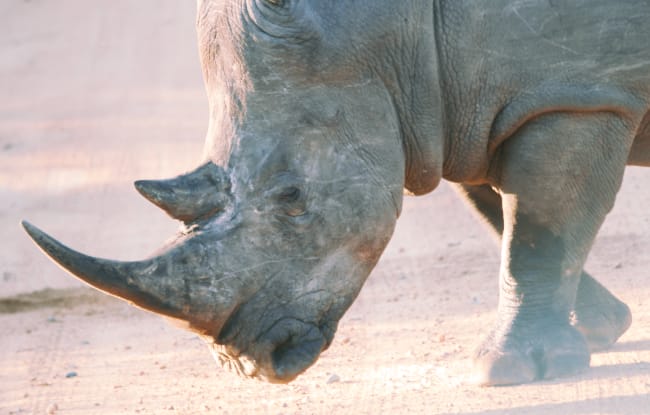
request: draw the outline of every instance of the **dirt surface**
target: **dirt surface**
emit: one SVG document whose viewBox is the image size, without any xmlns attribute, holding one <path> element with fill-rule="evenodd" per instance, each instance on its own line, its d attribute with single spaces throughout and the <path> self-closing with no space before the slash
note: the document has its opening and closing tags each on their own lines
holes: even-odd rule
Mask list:
<svg viewBox="0 0 650 415">
<path fill-rule="evenodd" d="M 207 108 L 198 63 L 194 31 L 194 2 L 173 0 L 115 0 L 110 2 L 21 0 L 0 1 L 0 135 L 0 227 L 3 231 L 0 253 L 0 414 L 196 414 L 205 413 L 334 414 L 418 413 L 427 414 L 650 414 L 650 169 L 629 169 L 617 204 L 600 233 L 587 266 L 590 271 L 632 307 L 634 325 L 610 351 L 593 355 L 591 370 L 576 377 L 515 387 L 481 388 L 472 384 L 470 354 L 495 317 L 499 250 L 446 184 L 427 197 L 407 198 L 395 237 L 355 303 L 345 316 L 333 344 L 314 367 L 290 385 L 271 385 L 241 379 L 219 368 L 199 339 L 158 317 L 87 288 L 54 266 L 29 241 L 17 224 L 24 217 L 71 245 L 93 255 L 132 260 L 147 255 L 175 230 L 175 224 L 136 194 L 131 184 L 135 179 L 168 177 L 193 168 L 198 161 L 207 124 Z"/>
</svg>

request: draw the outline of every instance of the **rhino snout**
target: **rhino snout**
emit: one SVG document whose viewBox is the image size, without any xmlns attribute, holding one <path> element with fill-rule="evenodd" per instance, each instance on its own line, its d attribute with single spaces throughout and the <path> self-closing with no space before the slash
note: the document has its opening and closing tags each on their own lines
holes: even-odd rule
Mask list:
<svg viewBox="0 0 650 415">
<path fill-rule="evenodd" d="M 237 340 L 233 339 L 224 340 L 230 330 L 238 333 L 238 329 L 231 324 L 226 324 L 224 331 L 217 340 L 213 339 L 209 341 L 216 360 L 226 368 L 232 370 L 245 377 L 255 378 L 273 383 L 286 383 L 290 382 L 316 362 L 321 352 L 328 348 L 332 340 L 334 332 L 328 324 L 321 325 L 305 322 L 296 318 L 286 317 L 278 321 L 247 345 L 236 346 Z"/>
</svg>

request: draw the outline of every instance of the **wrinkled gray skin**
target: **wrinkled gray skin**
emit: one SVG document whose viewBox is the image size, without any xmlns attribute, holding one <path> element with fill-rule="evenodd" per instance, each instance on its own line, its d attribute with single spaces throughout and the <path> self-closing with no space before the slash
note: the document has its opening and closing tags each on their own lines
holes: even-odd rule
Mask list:
<svg viewBox="0 0 650 415">
<path fill-rule="evenodd" d="M 127 263 L 90 258 L 69 249 L 26 222 L 26 230 L 45 251 L 68 270 L 93 285 L 151 311 L 179 319 L 208 340 L 218 360 L 243 375 L 287 383 L 311 365 L 332 340 L 338 321 L 356 296 L 389 239 L 400 211 L 403 187 L 415 195 L 432 191 L 443 177 L 453 182 L 494 228 L 503 245 L 497 322 L 476 353 L 476 369 L 484 385 L 512 384 L 571 374 L 589 367 L 590 349 L 610 346 L 630 325 L 630 310 L 582 270 L 594 236 L 614 202 L 626 164 L 650 165 L 650 2 L 639 0 L 482 1 L 294 0 L 198 0 L 198 40 L 210 106 L 210 121 L 203 167 L 170 181 L 139 181 L 135 185 L 143 195 L 185 224 L 177 238 L 149 260 Z"/>
</svg>

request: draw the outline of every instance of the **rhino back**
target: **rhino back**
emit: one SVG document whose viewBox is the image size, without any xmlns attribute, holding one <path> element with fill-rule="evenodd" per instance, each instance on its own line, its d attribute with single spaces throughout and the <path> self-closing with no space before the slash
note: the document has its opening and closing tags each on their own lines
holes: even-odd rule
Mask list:
<svg viewBox="0 0 650 415">
<path fill-rule="evenodd" d="M 472 180 L 485 174 L 489 158 L 483 158 L 481 163 L 461 163 L 456 160 L 478 160 L 485 148 L 494 148 L 529 117 L 545 112 L 602 109 L 629 113 L 642 120 L 650 107 L 650 2 L 634 0 L 556 0 L 552 1 L 510 0 L 481 1 L 473 0 L 440 1 L 437 12 L 438 33 L 443 65 L 443 84 L 447 108 L 448 138 L 451 156 L 446 164 L 445 178 L 460 181 Z"/>
</svg>

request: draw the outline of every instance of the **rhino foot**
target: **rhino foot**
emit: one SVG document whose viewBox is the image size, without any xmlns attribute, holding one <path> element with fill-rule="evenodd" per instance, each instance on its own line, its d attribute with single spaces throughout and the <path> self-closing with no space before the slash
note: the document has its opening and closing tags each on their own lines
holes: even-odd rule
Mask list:
<svg viewBox="0 0 650 415">
<path fill-rule="evenodd" d="M 632 316 L 629 307 L 624 303 L 621 302 L 616 305 L 609 305 L 604 309 L 597 306 L 586 308 L 575 309 L 575 326 L 582 334 L 585 338 L 589 347 L 590 351 L 594 352 L 609 349 L 625 333 L 632 323 Z"/>
<path fill-rule="evenodd" d="M 486 340 L 475 355 L 474 364 L 479 384 L 483 386 L 502 386 L 526 383 L 538 380 L 570 376 L 581 372 L 589 368 L 590 358 L 589 349 L 582 335 L 574 328 L 566 323 L 560 325 L 548 326 L 533 330 L 529 325 L 525 331 L 512 329 L 506 333 L 501 330 L 495 330 Z"/>
<path fill-rule="evenodd" d="M 573 324 L 584 336 L 591 351 L 599 351 L 611 347 L 630 326 L 632 322 L 632 317 L 630 309 L 627 305 L 618 299 L 594 279 L 583 274 L 578 291 L 573 318 Z"/>
</svg>

